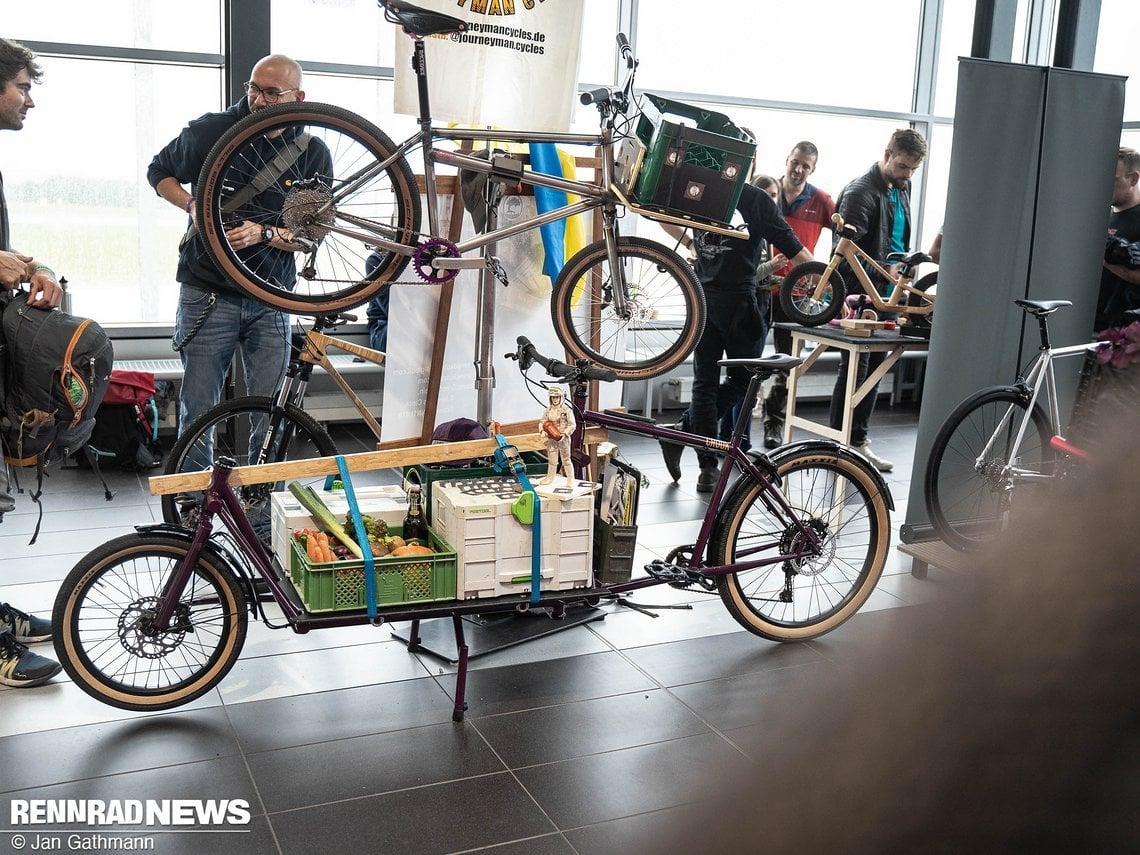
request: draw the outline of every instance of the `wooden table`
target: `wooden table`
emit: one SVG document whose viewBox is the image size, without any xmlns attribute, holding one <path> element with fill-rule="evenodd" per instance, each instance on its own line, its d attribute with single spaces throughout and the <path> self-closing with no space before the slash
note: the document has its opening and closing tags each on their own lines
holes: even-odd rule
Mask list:
<svg viewBox="0 0 1140 855">
<path fill-rule="evenodd" d="M 790 442 L 793 428 L 798 427 L 813 433 L 849 444 L 855 405 L 876 390 L 879 382 L 906 351 L 925 351 L 929 345 L 925 339 L 902 336 L 896 331 L 876 331 L 871 337 L 853 337 L 845 335 L 840 328 L 827 325 L 807 327 L 789 323 L 781 323 L 774 326 L 790 331 L 792 338 L 792 355 L 802 356 L 804 345 L 810 342 L 816 346 L 802 364 L 791 371 L 788 381 L 788 395 L 784 434 L 784 443 Z M 830 348 L 847 351 L 850 357 L 849 366 L 855 366 L 858 355 L 862 353 L 882 352 L 886 354 L 884 360 L 862 383 L 856 386 L 856 370 L 848 370 L 844 396 L 844 411 L 842 427 L 836 431 L 827 423 L 816 422 L 796 414 L 796 404 L 798 379 L 810 369 L 821 355 Z"/>
</svg>

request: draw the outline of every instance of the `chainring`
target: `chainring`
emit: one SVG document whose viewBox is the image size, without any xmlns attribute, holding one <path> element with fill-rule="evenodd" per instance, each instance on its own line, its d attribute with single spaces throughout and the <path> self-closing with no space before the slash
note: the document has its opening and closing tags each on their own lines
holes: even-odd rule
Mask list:
<svg viewBox="0 0 1140 855">
<path fill-rule="evenodd" d="M 456 246 L 449 241 L 437 238 L 432 238 L 421 244 L 415 251 L 413 258 L 413 266 L 418 276 L 424 281 L 435 284 L 439 284 L 452 280 L 457 276 L 458 270 L 437 270 L 432 267 L 432 261 L 436 258 L 446 257 L 457 258 L 461 255 Z"/>
</svg>

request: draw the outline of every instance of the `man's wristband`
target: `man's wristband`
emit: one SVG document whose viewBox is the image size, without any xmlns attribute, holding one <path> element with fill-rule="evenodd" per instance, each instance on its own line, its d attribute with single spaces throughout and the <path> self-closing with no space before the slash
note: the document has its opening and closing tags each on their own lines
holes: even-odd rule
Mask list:
<svg viewBox="0 0 1140 855">
<path fill-rule="evenodd" d="M 194 196 L 190 196 L 183 207 L 188 214 L 191 210 L 196 200 Z"/>
<path fill-rule="evenodd" d="M 39 272 L 45 272 L 49 274 L 55 279 L 56 273 L 48 266 L 40 264 L 36 264 L 31 269 L 31 274 L 34 275 Z"/>
</svg>

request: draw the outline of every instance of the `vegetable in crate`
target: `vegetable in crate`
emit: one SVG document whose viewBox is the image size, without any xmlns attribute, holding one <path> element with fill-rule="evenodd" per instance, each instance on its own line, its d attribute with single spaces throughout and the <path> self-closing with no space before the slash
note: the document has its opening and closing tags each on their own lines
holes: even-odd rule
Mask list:
<svg viewBox="0 0 1140 855">
<path fill-rule="evenodd" d="M 289 490 L 297 499 L 300 504 L 343 544 L 349 549 L 356 558 L 363 558 L 363 553 L 360 547 L 309 485 L 294 481 L 289 483 Z"/>
</svg>

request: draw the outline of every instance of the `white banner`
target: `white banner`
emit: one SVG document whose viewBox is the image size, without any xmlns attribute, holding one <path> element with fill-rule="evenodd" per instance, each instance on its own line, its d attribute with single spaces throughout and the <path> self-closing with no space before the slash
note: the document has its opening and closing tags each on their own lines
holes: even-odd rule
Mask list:
<svg viewBox="0 0 1140 855">
<path fill-rule="evenodd" d="M 560 132 L 569 130 L 576 88 L 584 0 L 418 0 L 418 5 L 461 18 L 470 24 L 468 32 L 425 38 L 432 118 L 468 125 Z M 413 39 L 396 27 L 395 112 L 419 116 L 416 78 L 410 66 Z"/>
<path fill-rule="evenodd" d="M 543 248 L 536 230 L 499 242 L 496 252 L 509 274 L 509 288 L 495 282 L 495 320 L 492 334 L 494 386 L 490 401 L 491 417 L 504 423 L 532 420 L 536 425 L 547 402 L 544 397 L 537 400 L 520 375 L 517 364 L 503 355 L 514 350 L 517 336 L 526 335 L 542 353 L 562 360 L 566 355 L 553 330 L 550 313 L 550 282 L 542 273 Z M 382 414 L 382 440 L 388 441 L 420 436 L 426 401 L 440 289 L 426 284 L 392 286 Z M 476 419 L 479 413 L 476 379 L 478 294 L 481 271 L 464 270 L 456 277 L 434 425 L 461 417 Z M 533 197 L 506 196 L 499 209 L 499 225 L 503 228 L 536 215 Z M 621 383 L 600 383 L 602 408 L 620 405 Z M 465 216 L 461 240 L 474 236 L 470 217 Z M 448 222 L 450 197 L 441 199 L 441 220 Z M 541 367 L 532 368 L 531 377 L 546 379 Z M 402 281 L 415 280 L 410 269 L 401 276 Z"/>
</svg>

